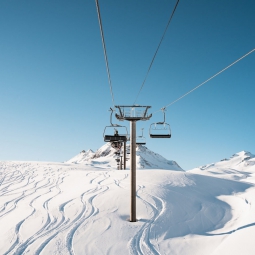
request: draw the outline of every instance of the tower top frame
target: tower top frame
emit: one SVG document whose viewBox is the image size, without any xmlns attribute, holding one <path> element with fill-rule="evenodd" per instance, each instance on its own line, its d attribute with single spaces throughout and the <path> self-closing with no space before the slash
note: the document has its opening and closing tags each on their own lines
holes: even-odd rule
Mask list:
<svg viewBox="0 0 255 255">
<path fill-rule="evenodd" d="M 130 121 L 138 121 L 140 120 L 144 121 L 149 120 L 152 116 L 152 114 L 148 114 L 148 109 L 152 107 L 151 106 L 147 106 L 133 105 L 129 106 L 129 105 L 124 106 L 122 105 L 116 105 L 115 108 L 117 108 L 119 110 L 119 114 L 116 113 L 115 116 L 118 120 L 123 121 L 125 120 Z"/>
</svg>

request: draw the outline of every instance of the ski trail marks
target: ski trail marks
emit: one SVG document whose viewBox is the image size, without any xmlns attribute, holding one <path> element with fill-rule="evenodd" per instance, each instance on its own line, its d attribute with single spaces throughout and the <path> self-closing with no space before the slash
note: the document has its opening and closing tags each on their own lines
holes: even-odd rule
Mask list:
<svg viewBox="0 0 255 255">
<path fill-rule="evenodd" d="M 152 227 L 164 211 L 165 210 L 164 201 L 160 198 L 153 195 L 149 194 L 144 191 L 144 186 L 139 186 L 139 187 L 137 191 L 137 196 L 146 206 L 147 207 L 151 208 L 153 213 L 152 217 L 147 221 L 144 223 L 140 229 L 131 240 L 130 243 L 130 253 L 134 255 L 139 255 L 146 254 L 151 255 L 160 254 L 157 243 L 157 237 L 155 233 L 154 232 L 154 236 L 152 232 Z M 147 199 L 144 197 L 148 197 Z M 152 239 L 154 239 L 153 243 Z"/>
</svg>

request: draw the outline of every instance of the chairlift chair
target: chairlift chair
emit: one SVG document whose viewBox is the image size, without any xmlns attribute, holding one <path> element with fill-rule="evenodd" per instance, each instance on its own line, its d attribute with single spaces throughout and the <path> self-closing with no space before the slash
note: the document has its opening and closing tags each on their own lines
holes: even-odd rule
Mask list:
<svg viewBox="0 0 255 255">
<path fill-rule="evenodd" d="M 140 137 L 139 135 L 136 139 L 136 145 L 146 145 L 146 139 L 143 135 L 143 129 L 145 128 L 140 129 L 142 130 L 142 133 Z"/>
<path fill-rule="evenodd" d="M 110 108 L 111 113 L 110 117 L 110 121 L 111 125 L 105 127 L 103 135 L 105 143 L 106 142 L 123 142 L 127 140 L 128 133 L 127 128 L 126 126 L 121 126 L 117 124 L 113 124 L 112 122 L 112 118 L 113 110 L 114 109 Z M 119 134 L 120 129 L 121 130 L 125 133 L 123 134 Z M 113 133 L 115 134 L 112 135 L 112 133 Z M 107 132 L 108 134 L 106 134 Z M 110 132 L 111 134 L 109 134 Z"/>
<path fill-rule="evenodd" d="M 170 125 L 167 123 L 165 121 L 165 108 L 163 108 L 161 109 L 164 115 L 164 121 L 162 122 L 151 123 L 149 131 L 150 138 L 171 138 L 171 132 Z"/>
</svg>

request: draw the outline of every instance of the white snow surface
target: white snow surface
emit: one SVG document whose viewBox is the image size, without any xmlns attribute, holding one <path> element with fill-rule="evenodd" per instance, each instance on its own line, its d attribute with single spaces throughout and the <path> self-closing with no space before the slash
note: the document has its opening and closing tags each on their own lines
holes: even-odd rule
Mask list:
<svg viewBox="0 0 255 255">
<path fill-rule="evenodd" d="M 116 150 L 112 148 L 110 143 L 106 143 L 94 153 L 92 150 L 85 151 L 85 150 L 81 152 L 77 155 L 66 162 L 67 163 L 77 163 L 75 164 L 82 163 L 89 164 L 93 165 L 102 164 L 109 168 L 117 168 L 117 164 L 115 160 L 116 156 L 115 154 Z M 138 169 L 167 169 L 171 170 L 184 171 L 175 161 L 166 159 L 160 155 L 150 150 L 146 146 L 140 145 L 136 147 L 136 160 Z M 131 167 L 130 166 L 130 160 L 127 160 L 127 168 Z M 129 145 L 127 145 L 127 151 L 129 151 Z M 127 158 L 129 159 L 129 154 Z"/>
<path fill-rule="evenodd" d="M 130 170 L 116 170 L 111 166 L 107 156 L 101 157 L 99 151 L 93 159 L 79 161 L 78 155 L 75 163 L 29 162 L 0 161 L 0 254 L 124 254 L 163 254 L 186 255 L 249 255 L 254 254 L 255 216 L 255 164 L 254 157 L 250 152 L 239 152 L 229 159 L 185 172 L 179 171 L 156 169 L 137 169 L 137 222 L 129 222 L 130 182 Z"/>
<path fill-rule="evenodd" d="M 255 173 L 255 155 L 251 154 L 250 152 L 242 151 L 240 152 L 235 154 L 230 157 L 229 159 L 225 158 L 223 159 L 219 162 L 210 164 L 203 166 L 190 170 L 190 172 L 195 173 L 223 178 L 225 178 L 235 180 L 240 180 L 244 181 L 253 182 L 254 181 Z"/>
<path fill-rule="evenodd" d="M 94 154 L 93 150 L 89 149 L 91 150 L 86 151 L 84 150 L 77 155 L 75 156 L 71 159 L 66 162 L 68 163 L 80 163 L 88 161 L 93 157 L 95 153 Z"/>
</svg>

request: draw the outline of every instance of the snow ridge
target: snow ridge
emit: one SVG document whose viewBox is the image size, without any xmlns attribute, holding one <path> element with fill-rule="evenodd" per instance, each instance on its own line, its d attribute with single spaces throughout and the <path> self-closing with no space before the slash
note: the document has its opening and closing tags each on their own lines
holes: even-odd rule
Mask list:
<svg viewBox="0 0 255 255">
<path fill-rule="evenodd" d="M 245 151 L 241 151 L 232 155 L 230 158 L 225 158 L 215 163 L 209 164 L 193 169 L 188 172 L 190 172 L 208 175 L 211 175 L 234 180 L 238 180 L 243 179 L 248 180 L 251 175 L 251 173 L 255 173 L 254 169 L 255 163 L 255 155 L 249 152 Z"/>
<path fill-rule="evenodd" d="M 137 169 L 165 169 L 169 170 L 184 171 L 175 161 L 166 159 L 162 156 L 148 149 L 147 147 L 142 145 L 138 145 L 136 149 L 136 153 Z M 97 164 L 101 164 L 99 165 L 105 164 L 109 167 L 116 167 L 116 156 L 115 154 L 116 150 L 112 148 L 110 143 L 107 143 L 104 145 L 95 152 L 91 150 L 85 151 L 85 150 L 66 162 L 67 163 L 72 163 L 79 164 L 77 163 Z M 130 149 L 129 145 L 127 145 L 127 151 L 131 150 Z M 130 164 L 129 160 L 127 162 L 127 168 Z"/>
<path fill-rule="evenodd" d="M 137 148 L 136 155 L 137 153 L 137 162 L 138 168 L 157 169 L 165 169 L 178 170 L 182 170 L 182 169 L 175 161 L 166 159 L 162 156 L 161 155 L 150 150 L 145 146 L 139 145 Z"/>
<path fill-rule="evenodd" d="M 81 163 L 88 160 L 92 157 L 93 157 L 95 153 L 90 149 L 87 151 L 84 150 L 82 151 L 77 155 L 72 158 L 65 163 Z"/>
</svg>

